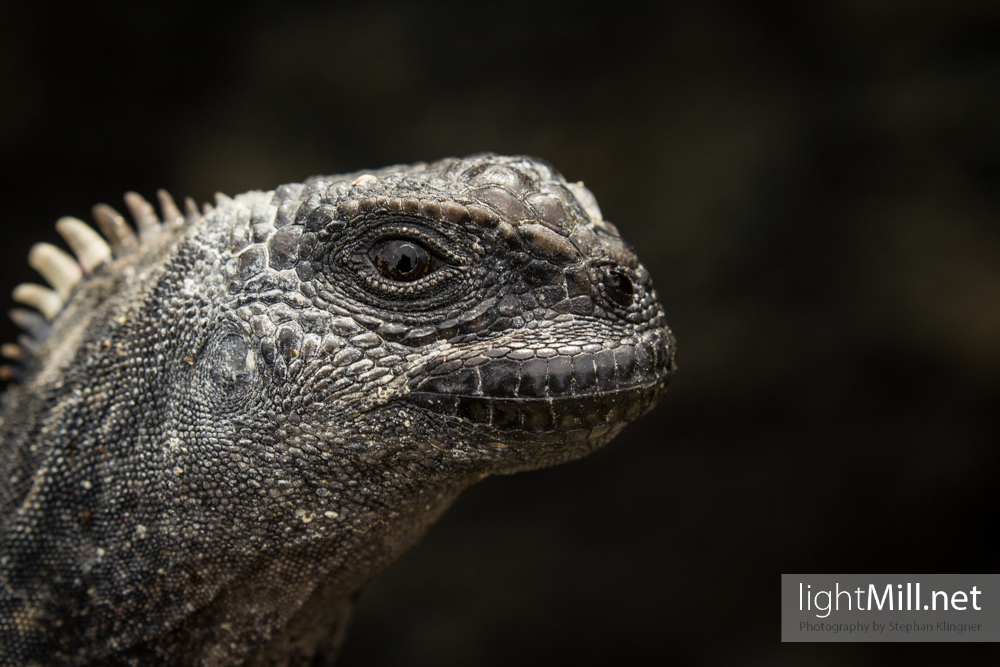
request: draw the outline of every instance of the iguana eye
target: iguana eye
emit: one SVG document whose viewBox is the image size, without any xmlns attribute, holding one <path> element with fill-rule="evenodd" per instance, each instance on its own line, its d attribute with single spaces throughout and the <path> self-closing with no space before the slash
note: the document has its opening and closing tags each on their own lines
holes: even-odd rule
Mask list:
<svg viewBox="0 0 1000 667">
<path fill-rule="evenodd" d="M 369 254 L 377 269 L 382 276 L 393 281 L 410 282 L 415 281 L 427 275 L 431 270 L 433 263 L 433 257 L 427 249 L 418 243 L 407 239 L 388 239 L 376 243 Z"/>
</svg>

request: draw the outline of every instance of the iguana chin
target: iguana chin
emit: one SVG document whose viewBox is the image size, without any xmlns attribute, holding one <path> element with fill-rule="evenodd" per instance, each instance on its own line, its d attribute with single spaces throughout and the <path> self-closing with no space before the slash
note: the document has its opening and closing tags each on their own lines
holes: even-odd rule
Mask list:
<svg viewBox="0 0 1000 667">
<path fill-rule="evenodd" d="M 355 591 L 414 543 L 466 487 L 482 478 L 561 463 L 596 450 L 654 404 L 674 370 L 674 343 L 647 272 L 581 183 L 568 183 L 553 167 L 534 158 L 481 155 L 311 179 L 269 191 L 222 197 L 200 213 L 188 199 L 185 214 L 161 191 L 161 222 L 150 204 L 131 192 L 126 197 L 138 234 L 112 208 L 99 204 L 93 213 L 107 241 L 79 220 L 64 218 L 56 225 L 78 257 L 41 243 L 28 259 L 53 287 L 20 285 L 14 297 L 41 311 L 16 310 L 12 317 L 29 332 L 3 352 L 19 361 L 5 372 L 21 379 L 4 397 L 0 438 L 0 665 L 301 665 L 333 662 Z"/>
</svg>

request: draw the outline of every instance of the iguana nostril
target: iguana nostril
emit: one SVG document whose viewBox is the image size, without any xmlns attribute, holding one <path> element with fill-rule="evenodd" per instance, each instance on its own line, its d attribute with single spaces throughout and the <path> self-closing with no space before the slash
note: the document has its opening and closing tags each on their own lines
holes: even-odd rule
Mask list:
<svg viewBox="0 0 1000 667">
<path fill-rule="evenodd" d="M 635 289 L 631 279 L 621 271 L 617 269 L 612 269 L 607 272 L 604 282 L 605 292 L 608 297 L 617 304 L 625 308 L 632 305 Z"/>
</svg>

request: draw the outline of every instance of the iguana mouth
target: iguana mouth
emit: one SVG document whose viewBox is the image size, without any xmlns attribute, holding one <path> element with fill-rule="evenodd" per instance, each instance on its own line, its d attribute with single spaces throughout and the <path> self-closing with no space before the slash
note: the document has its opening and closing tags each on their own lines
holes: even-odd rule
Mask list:
<svg viewBox="0 0 1000 667">
<path fill-rule="evenodd" d="M 586 395 L 540 398 L 501 398 L 421 392 L 412 392 L 399 399 L 431 411 L 494 428 L 515 440 L 519 434 L 526 440 L 549 444 L 595 438 L 610 432 L 615 426 L 634 420 L 653 408 L 667 382 L 665 379 L 645 385 Z"/>
<path fill-rule="evenodd" d="M 610 431 L 614 426 L 632 421 L 651 409 L 674 371 L 672 338 L 643 337 L 633 343 L 592 353 L 581 350 L 563 350 L 568 353 L 548 358 L 511 359 L 509 355 L 479 364 L 425 377 L 411 383 L 411 391 L 399 399 L 433 412 L 492 428 L 509 436 L 521 433 L 527 439 L 554 442 L 597 437 Z"/>
</svg>

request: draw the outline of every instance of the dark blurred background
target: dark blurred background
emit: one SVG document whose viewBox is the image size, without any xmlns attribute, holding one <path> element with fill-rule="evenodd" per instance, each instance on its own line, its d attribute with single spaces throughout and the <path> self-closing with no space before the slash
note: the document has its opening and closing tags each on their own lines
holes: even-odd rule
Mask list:
<svg viewBox="0 0 1000 667">
<path fill-rule="evenodd" d="M 595 456 L 559 468 L 488 480 L 467 492 L 421 544 L 365 590 L 342 657 L 344 667 L 367 665 L 747 664 L 766 665 L 997 664 L 1000 653 L 988 644 L 781 644 L 778 625 L 780 573 L 998 572 L 997 505 L 1000 441 L 1000 2 L 988 1 L 745 3 L 690 0 L 639 13 L 607 2 L 600 11 L 529 3 L 155 3 L 0 6 L 0 221 L 4 234 L 2 301 L 17 282 L 36 279 L 24 259 L 34 240 L 57 241 L 52 225 L 63 214 L 86 218 L 97 200 L 118 205 L 129 188 L 151 197 L 159 186 L 206 202 L 217 189 L 231 194 L 323 174 L 488 150 L 542 156 L 591 189 L 650 269 L 679 342 L 679 374 L 660 407 Z M 2 341 L 17 335 L 5 321 Z"/>
</svg>

